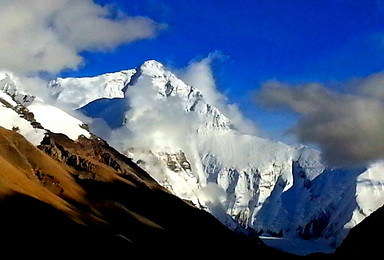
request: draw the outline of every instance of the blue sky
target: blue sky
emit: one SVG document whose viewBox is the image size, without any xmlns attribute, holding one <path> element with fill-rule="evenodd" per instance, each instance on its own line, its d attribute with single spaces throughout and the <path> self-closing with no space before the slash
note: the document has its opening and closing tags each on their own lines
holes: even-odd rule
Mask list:
<svg viewBox="0 0 384 260">
<path fill-rule="evenodd" d="M 120 11 L 133 16 L 145 16 L 167 25 L 156 37 L 123 45 L 112 51 L 103 53 L 89 52 L 82 53 L 86 61 L 85 65 L 78 71 L 64 71 L 61 76 L 88 76 L 135 67 L 149 59 L 155 59 L 172 68 L 184 68 L 190 61 L 205 57 L 211 52 L 218 51 L 229 58 L 213 63 L 213 70 L 218 89 L 226 95 L 231 103 L 237 103 L 246 116 L 257 123 L 261 128 L 277 136 L 285 129 L 293 125 L 297 115 L 290 112 L 270 112 L 256 105 L 252 100 L 253 93 L 269 80 L 275 80 L 289 84 L 297 84 L 311 82 L 318 82 L 337 87 L 337 83 L 383 71 L 384 67 L 384 0 L 356 0 L 352 1 L 322 0 L 318 1 L 280 0 L 226 0 L 156 0 L 122 1 L 97 0 L 102 4 L 113 4 L 116 14 Z"/>
</svg>

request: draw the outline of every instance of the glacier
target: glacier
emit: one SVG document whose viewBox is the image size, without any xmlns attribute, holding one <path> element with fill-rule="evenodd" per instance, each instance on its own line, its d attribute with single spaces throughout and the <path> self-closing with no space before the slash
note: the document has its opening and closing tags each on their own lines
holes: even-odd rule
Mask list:
<svg viewBox="0 0 384 260">
<path fill-rule="evenodd" d="M 339 246 L 350 230 L 366 217 L 384 204 L 384 162 L 377 162 L 366 167 L 331 169 L 322 162 L 321 152 L 302 145 L 293 146 L 241 132 L 226 113 L 206 101 L 205 94 L 195 87 L 188 85 L 158 61 L 150 60 L 137 68 L 86 78 L 59 78 L 48 83 L 46 87 L 53 101 L 49 104 L 37 98 L 24 104 L 35 114 L 36 119 L 52 131 L 65 133 L 73 138 L 81 134 L 88 134 L 80 125 L 84 122 L 88 124 L 92 132 L 107 140 L 113 146 L 131 158 L 148 172 L 162 185 L 176 195 L 211 213 L 223 223 L 235 231 L 264 237 L 267 244 L 273 238 L 279 238 L 272 243 L 281 249 L 276 243 L 280 240 L 286 244 L 283 249 L 292 253 L 301 254 L 298 244 L 308 242 L 319 245 L 303 251 L 307 254 L 320 251 L 329 253 Z M 60 107 L 80 111 L 89 118 L 79 120 L 70 116 L 65 119 L 69 127 L 49 125 L 49 116 L 64 118 L 58 111 Z M 0 95 L 23 93 L 22 88 L 13 91 L 9 83 L 0 85 Z"/>
</svg>

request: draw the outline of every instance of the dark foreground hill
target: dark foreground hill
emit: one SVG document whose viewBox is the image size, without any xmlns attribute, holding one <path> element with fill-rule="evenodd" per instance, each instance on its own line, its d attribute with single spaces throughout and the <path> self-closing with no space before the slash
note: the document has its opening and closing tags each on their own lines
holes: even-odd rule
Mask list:
<svg viewBox="0 0 384 260">
<path fill-rule="evenodd" d="M 108 255 L 110 259 L 120 258 L 137 259 L 153 256 L 171 259 L 179 259 L 195 256 L 207 257 L 250 256 L 257 258 L 278 256 L 282 254 L 266 247 L 258 238 L 249 238 L 232 232 L 208 213 L 195 207 L 171 194 L 159 185 L 145 172 L 130 160 L 119 153 L 102 140 L 96 137 L 88 139 L 84 137 L 75 142 L 62 135 L 49 133 L 38 148 L 29 143 L 25 138 L 14 131 L 10 131 L 0 128 L 0 250 L 16 258 L 23 256 L 55 259 L 63 257 L 96 256 Z"/>
<path fill-rule="evenodd" d="M 382 253 L 383 248 L 384 220 L 384 207 L 381 207 L 366 218 L 362 222 L 352 229 L 350 231 L 348 235 L 341 245 L 336 251 L 334 255 L 336 257 L 356 257 L 360 258 L 375 257 L 379 257 Z"/>
</svg>

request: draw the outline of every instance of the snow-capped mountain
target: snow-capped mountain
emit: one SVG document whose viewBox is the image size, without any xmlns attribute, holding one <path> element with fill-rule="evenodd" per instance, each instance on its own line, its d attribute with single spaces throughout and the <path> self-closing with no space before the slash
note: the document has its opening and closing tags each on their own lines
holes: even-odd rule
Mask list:
<svg viewBox="0 0 384 260">
<path fill-rule="evenodd" d="M 237 127 L 230 115 L 208 103 L 204 93 L 194 86 L 188 85 L 157 61 L 147 61 L 139 68 L 87 78 L 60 78 L 48 83 L 47 88 L 54 102 L 49 104 L 28 94 L 10 74 L 4 74 L 0 83 L 1 114 L 6 116 L 7 120 L 1 121 L 0 125 L 10 129 L 15 127 L 37 145 L 43 138 L 45 130 L 33 127 L 17 113 L 17 108 L 23 101 L 27 110 L 33 112 L 34 116 L 44 129 L 65 134 L 74 140 L 80 135 L 91 135 L 80 125 L 84 123 L 57 108 L 62 107 L 79 110 L 88 117 L 87 121 L 92 132 L 102 137 L 145 169 L 163 186 L 178 196 L 208 211 L 230 228 L 242 232 L 265 236 L 265 242 L 280 249 L 302 254 L 320 251 L 330 252 L 341 243 L 349 230 L 378 208 L 384 204 L 384 163 L 376 163 L 366 168 L 352 169 L 328 169 L 321 161 L 321 152 L 302 146 L 292 146 L 243 133 Z M 308 240 L 313 247 L 296 247 L 297 241 Z M 280 239 L 268 239 L 271 235 Z"/>
<path fill-rule="evenodd" d="M 244 230 L 266 236 L 277 236 L 292 242 L 303 239 L 312 241 L 315 246 L 305 250 L 291 247 L 266 238 L 266 243 L 300 254 L 322 251 L 330 252 L 340 244 L 351 228 L 384 203 L 384 165 L 379 163 L 363 169 L 329 169 L 321 163 L 321 152 L 302 146 L 296 147 L 245 134 L 238 130 L 228 117 L 211 104 L 207 103 L 204 94 L 198 89 L 185 83 L 157 61 L 147 61 L 140 68 L 88 78 L 72 79 L 59 79 L 50 83 L 50 87 L 54 86 L 57 102 L 72 105 L 91 118 L 103 118 L 89 123 L 94 132 L 106 121 L 110 129 L 102 133 L 107 140 L 134 160 L 149 172 L 158 182 L 178 196 L 206 209 L 232 229 Z M 76 89 L 76 98 L 71 96 Z"/>
</svg>

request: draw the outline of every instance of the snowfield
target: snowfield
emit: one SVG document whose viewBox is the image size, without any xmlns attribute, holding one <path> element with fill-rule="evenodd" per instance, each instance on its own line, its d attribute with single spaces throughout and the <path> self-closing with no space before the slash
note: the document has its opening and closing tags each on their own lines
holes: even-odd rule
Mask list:
<svg viewBox="0 0 384 260">
<path fill-rule="evenodd" d="M 90 133 L 86 130 L 81 127 L 84 123 L 70 115 L 58 108 L 45 103 L 41 101 L 34 101 L 28 108 L 34 115 L 36 120 L 41 123 L 44 128 L 56 133 L 62 133 L 66 135 L 73 140 L 77 140 L 77 138 L 81 135 L 88 137 L 90 137 Z"/>
</svg>

